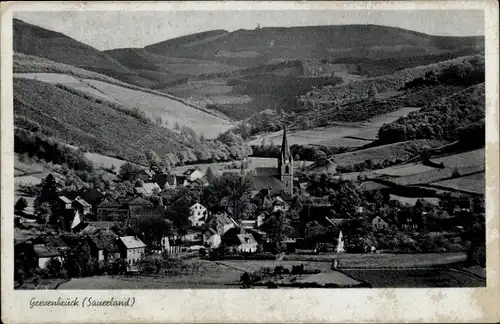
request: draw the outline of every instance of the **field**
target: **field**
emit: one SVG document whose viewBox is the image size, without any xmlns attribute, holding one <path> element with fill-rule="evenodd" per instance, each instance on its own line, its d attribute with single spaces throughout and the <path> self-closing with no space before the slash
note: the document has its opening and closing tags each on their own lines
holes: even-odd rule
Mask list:
<svg viewBox="0 0 500 324">
<path fill-rule="evenodd" d="M 127 161 L 111 157 L 96 153 L 92 153 L 88 152 L 86 154 L 85 152 L 85 157 L 91 161 L 94 165 L 99 166 L 105 168 L 111 168 L 113 165 L 116 169 L 117 172 L 121 166 L 122 165 L 127 162 Z"/>
<path fill-rule="evenodd" d="M 406 288 L 443 287 L 486 287 L 486 280 L 463 272 L 449 269 L 415 269 L 393 270 L 386 270 L 374 269 L 372 270 L 364 269 L 362 270 L 342 270 L 347 274 L 357 279 L 370 283 L 373 288 L 387 288 L 391 287 Z"/>
<path fill-rule="evenodd" d="M 420 197 L 416 198 L 412 197 L 407 197 L 390 194 L 390 200 L 396 200 L 404 204 L 415 205 L 417 201 L 417 200 L 421 199 L 429 203 L 436 205 L 438 205 L 440 200 L 439 198 L 429 197 Z"/>
<path fill-rule="evenodd" d="M 198 263 L 199 267 L 194 272 L 171 276 L 147 276 L 137 275 L 133 276 L 115 275 L 71 279 L 70 281 L 61 285 L 58 289 L 140 289 L 219 288 L 238 288 L 240 276 L 244 271 L 254 271 L 266 267 L 274 268 L 278 265 L 290 268 L 294 265 L 304 264 L 306 269 L 320 269 L 322 273 L 315 275 L 305 275 L 296 277 L 301 282 L 336 283 L 340 285 L 354 285 L 360 280 L 368 281 L 375 287 L 415 287 L 468 286 L 479 286 L 484 285 L 484 281 L 468 275 L 444 268 L 429 269 L 428 267 L 440 264 L 444 265 L 465 260 L 465 253 L 448 253 L 446 254 L 343 254 L 309 256 L 289 255 L 285 257 L 296 259 L 283 261 L 265 260 L 225 260 L 216 262 L 201 260 L 186 260 L 188 264 Z M 331 260 L 334 258 L 338 259 L 341 271 L 335 271 L 331 269 Z M 386 269 L 368 270 L 375 268 L 387 268 L 389 267 L 407 268 L 398 270 L 392 269 Z M 424 269 L 407 269 L 419 267 Z"/>
<path fill-rule="evenodd" d="M 86 92 L 98 98 L 102 98 L 108 101 L 118 103 L 132 110 L 138 108 L 142 111 L 149 117 L 153 119 L 159 117 L 168 122 L 167 127 L 173 129 L 176 123 L 182 126 L 187 126 L 194 129 L 199 133 L 203 133 L 208 138 L 216 137 L 219 133 L 223 132 L 232 127 L 232 123 L 226 120 L 186 105 L 182 102 L 149 92 L 146 92 L 97 80 L 87 79 L 77 79 L 70 75 L 50 73 L 25 73 L 16 75 L 20 78 L 31 79 L 52 83 L 63 84 L 72 88 Z"/>
<path fill-rule="evenodd" d="M 316 145 L 334 147 L 360 147 L 367 144 L 377 138 L 378 129 L 385 123 L 389 123 L 414 111 L 417 111 L 421 108 L 414 108 L 406 107 L 393 112 L 377 116 L 368 121 L 361 123 L 339 123 L 335 126 L 316 128 L 308 130 L 290 131 L 288 135 L 288 140 L 290 145 L 296 144 L 303 145 Z M 266 134 L 255 139 L 250 142 L 251 145 L 259 145 L 264 138 L 268 142 L 272 140 L 274 143 L 279 145 L 282 135 L 282 131 Z"/>
<path fill-rule="evenodd" d="M 313 166 L 312 172 L 319 172 L 328 169 L 329 172 L 333 172 L 337 166 L 348 167 L 370 160 L 372 164 L 381 164 L 385 161 L 394 161 L 398 160 L 403 161 L 419 155 L 424 147 L 438 147 L 442 145 L 442 141 L 428 140 L 419 140 L 415 141 L 402 142 L 380 146 L 339 154 L 333 156 L 333 163 L 330 163 L 327 167 L 323 166 Z M 383 170 L 369 172 L 372 173 L 379 173 Z"/>
<path fill-rule="evenodd" d="M 483 194 L 484 196 L 485 190 L 485 185 L 484 172 L 480 173 L 474 174 L 473 175 L 456 178 L 432 183 L 429 185 L 435 186 L 441 188 L 445 188 L 453 190 L 457 190 L 479 194 Z"/>
<path fill-rule="evenodd" d="M 233 172 L 238 172 L 241 170 L 238 168 L 236 169 L 230 168 L 231 162 L 224 162 L 220 163 L 214 163 L 196 164 L 192 164 L 183 166 L 175 167 L 173 170 L 174 172 L 179 174 L 191 168 L 195 168 L 196 167 L 205 172 L 209 167 L 215 172 L 226 172 L 224 171 Z M 248 159 L 249 163 L 247 171 L 251 171 L 259 167 L 277 167 L 277 158 L 272 158 L 249 157 Z M 306 166 L 311 164 L 313 162 L 307 161 L 294 161 L 294 167 L 299 168 L 303 162 Z"/>
</svg>

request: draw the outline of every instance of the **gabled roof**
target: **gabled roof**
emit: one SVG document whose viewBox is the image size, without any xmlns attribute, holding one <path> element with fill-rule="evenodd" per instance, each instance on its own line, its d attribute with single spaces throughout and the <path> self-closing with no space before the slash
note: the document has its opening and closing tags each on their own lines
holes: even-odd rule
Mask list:
<svg viewBox="0 0 500 324">
<path fill-rule="evenodd" d="M 145 174 L 151 177 L 155 174 L 150 170 L 148 169 L 140 169 L 142 170 L 138 172 L 144 174 Z"/>
<path fill-rule="evenodd" d="M 152 203 L 149 201 L 141 197 L 138 197 L 128 202 L 128 205 L 143 205 L 152 206 Z"/>
<path fill-rule="evenodd" d="M 90 242 L 94 245 L 94 247 L 100 250 L 106 250 L 110 252 L 116 252 L 118 251 L 118 247 L 116 244 L 116 240 L 119 237 L 111 232 L 103 233 L 102 232 L 95 235 L 90 236 L 89 238 Z"/>
<path fill-rule="evenodd" d="M 372 221 L 377 218 L 379 218 L 386 223 L 389 224 L 389 222 L 384 218 L 379 215 L 377 215 L 373 217 L 372 216 L 371 221 Z"/>
<path fill-rule="evenodd" d="M 187 177 L 184 175 L 176 175 L 176 178 L 177 184 L 180 184 L 185 183 L 183 182 L 187 180 Z"/>
<path fill-rule="evenodd" d="M 98 205 L 99 208 L 108 207 L 125 207 L 124 204 L 121 203 L 115 200 L 105 199 Z"/>
<path fill-rule="evenodd" d="M 257 242 L 253 236 L 253 235 L 249 233 L 246 233 L 242 234 L 238 234 L 237 236 L 241 244 L 252 244 L 257 243 Z"/>
<path fill-rule="evenodd" d="M 183 172 L 183 175 L 188 176 L 195 172 L 196 171 L 201 171 L 197 168 L 190 168 Z"/>
<path fill-rule="evenodd" d="M 91 205 L 86 201 L 80 197 L 77 197 L 75 200 L 75 202 L 79 203 L 81 206 L 86 207 L 91 207 Z"/>
<path fill-rule="evenodd" d="M 127 249 L 142 248 L 146 247 L 146 246 L 140 239 L 135 236 L 126 236 L 124 237 L 120 237 L 119 239 Z"/>
<path fill-rule="evenodd" d="M 146 195 L 148 194 L 148 192 L 145 188 L 141 187 L 135 187 L 134 190 L 137 194 L 141 194 Z"/>
<path fill-rule="evenodd" d="M 154 190 L 152 189 L 158 188 L 159 190 L 159 185 L 155 182 L 147 182 L 149 183 L 144 183 L 142 187 L 148 191 L 150 192 Z"/>
<path fill-rule="evenodd" d="M 167 174 L 163 173 L 165 174 L 155 174 L 152 179 L 153 179 L 153 181 L 157 183 L 160 187 L 164 187 L 166 184 L 167 183 L 170 185 L 174 185 L 176 179 L 176 175 L 174 174 Z"/>
<path fill-rule="evenodd" d="M 279 175 L 279 171 L 278 171 L 277 167 L 256 167 L 253 171 L 253 172 L 255 175 L 256 176 L 275 176 Z"/>
<path fill-rule="evenodd" d="M 67 198 L 68 197 L 63 196 L 59 196 L 59 199 L 66 204 L 70 204 L 71 202 L 72 201 Z"/>
<path fill-rule="evenodd" d="M 251 183 L 253 188 L 257 190 L 267 189 L 271 189 L 271 191 L 274 191 L 278 192 L 284 190 L 284 186 L 282 182 L 275 178 L 271 176 L 250 176 L 249 179 Z"/>
<path fill-rule="evenodd" d="M 47 246 L 43 244 L 37 244 L 33 246 L 34 250 L 34 253 L 39 257 L 51 257 L 60 256 L 61 254 L 56 248 Z"/>
</svg>

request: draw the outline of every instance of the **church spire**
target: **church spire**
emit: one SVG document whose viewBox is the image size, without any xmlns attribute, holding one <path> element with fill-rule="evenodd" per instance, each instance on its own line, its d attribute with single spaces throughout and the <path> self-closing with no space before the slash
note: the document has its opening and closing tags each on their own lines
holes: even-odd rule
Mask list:
<svg viewBox="0 0 500 324">
<path fill-rule="evenodd" d="M 281 155 L 280 155 L 282 162 L 289 161 L 291 160 L 291 154 L 290 149 L 288 144 L 287 135 L 287 128 L 286 121 L 284 125 L 282 144 L 281 147 Z"/>
</svg>

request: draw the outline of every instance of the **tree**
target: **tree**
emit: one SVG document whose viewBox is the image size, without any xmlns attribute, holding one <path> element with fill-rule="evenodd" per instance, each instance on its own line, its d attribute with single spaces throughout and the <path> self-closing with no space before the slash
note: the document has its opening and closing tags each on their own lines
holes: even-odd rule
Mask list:
<svg viewBox="0 0 500 324">
<path fill-rule="evenodd" d="M 122 181 L 129 181 L 133 182 L 136 178 L 137 179 L 142 169 L 138 166 L 129 162 L 125 162 L 120 168 L 119 172 L 119 176 Z"/>
<path fill-rule="evenodd" d="M 138 233 L 139 233 L 145 244 L 149 247 L 155 249 L 161 246 L 161 239 L 166 236 L 167 237 L 172 236 L 174 232 L 174 226 L 172 221 L 163 218 L 159 216 L 143 216 L 141 217 L 133 217 L 131 224 L 132 228 Z"/>
<path fill-rule="evenodd" d="M 345 181 L 339 186 L 341 187 L 331 195 L 329 199 L 335 210 L 339 213 L 343 214 L 347 213 L 352 215 L 355 211 L 355 207 L 359 205 L 361 201 L 359 194 L 356 189 L 353 183 L 349 181 Z"/>
<path fill-rule="evenodd" d="M 207 183 L 212 183 L 215 179 L 216 177 L 211 167 L 208 167 L 205 174 L 206 180 L 209 182 Z"/>
<path fill-rule="evenodd" d="M 376 87 L 374 86 L 372 86 L 369 91 L 368 95 L 372 98 L 376 97 L 378 95 L 378 91 Z"/>
<path fill-rule="evenodd" d="M 327 160 L 327 156 L 325 152 L 321 150 L 319 150 L 314 153 L 313 158 L 315 161 L 317 165 L 321 166 L 326 165 Z"/>
<path fill-rule="evenodd" d="M 28 206 L 27 200 L 23 197 L 22 197 L 18 199 L 14 207 L 16 212 L 24 212 L 25 208 L 29 207 Z"/>
<path fill-rule="evenodd" d="M 286 249 L 286 240 L 293 230 L 290 224 L 290 221 L 282 210 L 271 213 L 266 219 L 263 223 L 262 228 L 267 235 L 272 245 L 273 252 L 276 254 L 284 252 Z"/>
<path fill-rule="evenodd" d="M 44 224 L 52 223 L 54 220 L 54 216 L 52 211 L 52 207 L 48 202 L 44 202 L 35 209 L 35 213 L 39 220 Z"/>
<path fill-rule="evenodd" d="M 53 175 L 49 174 L 46 178 L 42 184 L 42 188 L 39 195 L 35 200 L 34 205 L 35 211 L 42 203 L 48 203 L 51 207 L 55 205 L 58 197 L 57 190 L 57 184 Z"/>
<path fill-rule="evenodd" d="M 152 150 L 148 150 L 146 153 L 146 159 L 148 162 L 150 169 L 151 170 L 156 173 L 163 173 L 165 168 L 164 160 L 160 159 L 160 158 L 156 152 Z"/>
</svg>

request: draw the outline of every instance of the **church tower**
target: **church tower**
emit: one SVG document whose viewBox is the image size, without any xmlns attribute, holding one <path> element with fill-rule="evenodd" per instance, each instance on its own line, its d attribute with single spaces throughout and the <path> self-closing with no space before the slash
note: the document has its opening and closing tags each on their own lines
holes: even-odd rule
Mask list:
<svg viewBox="0 0 500 324">
<path fill-rule="evenodd" d="M 282 183 L 283 183 L 285 187 L 285 191 L 293 195 L 293 161 L 290 149 L 287 138 L 287 128 L 285 123 L 280 154 L 278 158 L 278 166 L 280 179 Z"/>
</svg>

